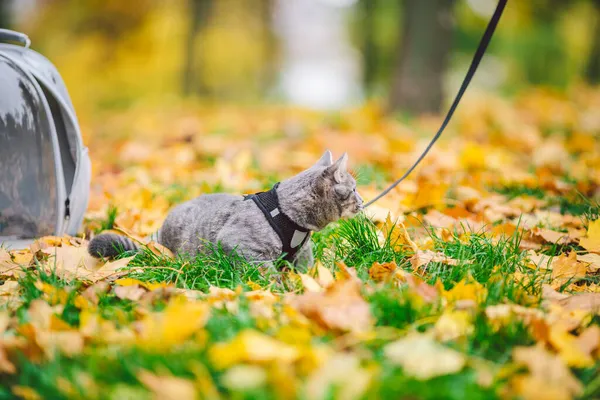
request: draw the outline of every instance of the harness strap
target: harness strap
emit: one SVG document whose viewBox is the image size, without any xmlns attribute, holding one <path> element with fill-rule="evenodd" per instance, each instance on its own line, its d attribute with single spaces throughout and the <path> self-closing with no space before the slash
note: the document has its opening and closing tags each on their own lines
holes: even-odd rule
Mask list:
<svg viewBox="0 0 600 400">
<path fill-rule="evenodd" d="M 467 73 L 457 94 L 443 122 L 435 136 L 431 140 L 427 147 L 411 167 L 403 175 L 377 196 L 364 205 L 367 207 L 388 193 L 408 176 L 412 172 L 428 153 L 439 138 L 452 117 L 461 99 L 468 87 L 491 40 L 497 25 L 501 17 L 508 0 L 499 0 L 494 13 L 489 22 L 477 49 Z"/>
<path fill-rule="evenodd" d="M 285 254 L 284 259 L 291 263 L 294 259 L 297 253 L 310 237 L 310 231 L 302 227 L 293 221 L 285 214 L 280 209 L 278 196 L 276 192 L 279 182 L 268 191 L 244 196 L 244 200 L 250 199 L 254 201 L 281 240 L 282 244 L 282 253 Z"/>
</svg>

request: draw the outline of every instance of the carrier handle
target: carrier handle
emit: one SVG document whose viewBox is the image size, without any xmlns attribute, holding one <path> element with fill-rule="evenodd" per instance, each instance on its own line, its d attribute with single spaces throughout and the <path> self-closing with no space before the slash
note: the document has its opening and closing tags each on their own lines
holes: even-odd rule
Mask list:
<svg viewBox="0 0 600 400">
<path fill-rule="evenodd" d="M 29 38 L 26 34 L 6 29 L 0 29 L 0 41 L 5 41 L 16 42 L 22 45 L 26 48 L 30 47 L 31 42 Z"/>
</svg>

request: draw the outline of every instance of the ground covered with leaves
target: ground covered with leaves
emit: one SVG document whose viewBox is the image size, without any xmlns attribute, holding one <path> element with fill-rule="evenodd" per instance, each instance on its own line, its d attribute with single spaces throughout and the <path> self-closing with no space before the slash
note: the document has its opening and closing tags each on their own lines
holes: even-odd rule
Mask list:
<svg viewBox="0 0 600 400">
<path fill-rule="evenodd" d="M 193 259 L 177 257 L 150 239 L 172 205 L 206 192 L 251 193 L 310 166 L 327 147 L 337 156 L 347 150 L 365 201 L 414 162 L 439 119 L 402 120 L 382 117 L 375 103 L 347 113 L 325 114 L 276 107 L 248 109 L 178 104 L 171 108 L 140 106 L 84 126 L 94 165 L 92 198 L 80 237 L 44 237 L 25 250 L 0 249 L 0 398 L 170 399 L 263 398 L 350 399 L 369 398 L 470 399 L 487 398 L 560 399 L 600 397 L 600 209 L 595 199 L 600 183 L 600 92 L 581 88 L 565 96 L 535 90 L 510 100 L 471 93 L 443 140 L 409 179 L 359 217 L 337 223 L 313 235 L 318 263 L 307 271 L 264 272 L 235 255 L 227 255 L 218 249 Z M 114 260 L 95 260 L 87 255 L 87 239 L 109 229 L 145 243 L 144 251 Z"/>
</svg>

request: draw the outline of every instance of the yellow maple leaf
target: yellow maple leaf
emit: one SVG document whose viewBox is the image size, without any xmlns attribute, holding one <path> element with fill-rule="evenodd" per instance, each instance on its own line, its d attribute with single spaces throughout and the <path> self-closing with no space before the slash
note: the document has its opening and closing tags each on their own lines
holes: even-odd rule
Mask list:
<svg viewBox="0 0 600 400">
<path fill-rule="evenodd" d="M 577 256 L 575 252 L 571 252 L 568 256 L 564 255 L 553 259 L 550 265 L 552 270 L 551 277 L 552 279 L 551 286 L 556 289 L 560 288 L 563 285 L 568 282 L 573 283 L 585 277 L 587 272 L 587 268 L 586 264 L 577 261 Z"/>
<path fill-rule="evenodd" d="M 562 326 L 554 324 L 550 327 L 549 338 L 549 342 L 554 348 L 558 350 L 560 356 L 567 365 L 579 368 L 584 368 L 592 366 L 594 362 L 591 356 L 582 351 L 578 344 L 577 337 L 571 334 Z"/>
<path fill-rule="evenodd" d="M 471 277 L 469 276 L 459 282 L 451 289 L 442 291 L 442 295 L 448 302 L 471 301 L 478 303 L 484 300 L 487 295 L 487 289 L 480 283 Z"/>
<path fill-rule="evenodd" d="M 184 298 L 174 298 L 162 312 L 156 312 L 149 315 L 141 321 L 141 326 L 138 340 L 141 345 L 151 347 L 158 350 L 167 349 L 174 345 L 179 344 L 186 340 L 203 327 L 209 316 L 210 311 L 210 307 L 207 303 L 188 301 Z"/>
<path fill-rule="evenodd" d="M 586 237 L 580 239 L 580 245 L 584 248 L 590 252 L 596 253 L 600 253 L 600 219 L 590 222 L 588 227 Z"/>
<path fill-rule="evenodd" d="M 381 230 L 385 239 L 388 240 L 393 249 L 397 251 L 402 250 L 409 250 L 413 252 L 418 252 L 418 247 L 410 237 L 403 223 L 398 221 L 394 222 L 391 219 L 390 213 L 389 212 L 381 229 Z"/>
<path fill-rule="evenodd" d="M 218 343 L 212 346 L 209 350 L 209 356 L 216 368 L 223 369 L 242 362 L 255 363 L 265 363 L 274 361 L 288 363 L 295 361 L 299 357 L 299 352 L 295 347 L 254 330 L 247 329 L 241 332 L 232 340 L 226 343 Z"/>
</svg>

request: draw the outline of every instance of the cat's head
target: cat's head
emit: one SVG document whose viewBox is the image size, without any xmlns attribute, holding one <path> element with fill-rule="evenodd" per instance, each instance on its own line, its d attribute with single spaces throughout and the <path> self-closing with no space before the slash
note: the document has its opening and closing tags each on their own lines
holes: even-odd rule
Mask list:
<svg viewBox="0 0 600 400">
<path fill-rule="evenodd" d="M 345 152 L 337 161 L 333 162 L 333 158 L 330 151 L 326 151 L 319 161 L 312 167 L 318 171 L 316 186 L 315 184 L 316 193 L 320 196 L 325 208 L 333 212 L 331 217 L 332 221 L 342 218 L 352 217 L 359 213 L 363 208 L 363 201 L 356 188 L 356 181 L 352 175 L 348 172 L 348 156 Z"/>
</svg>

